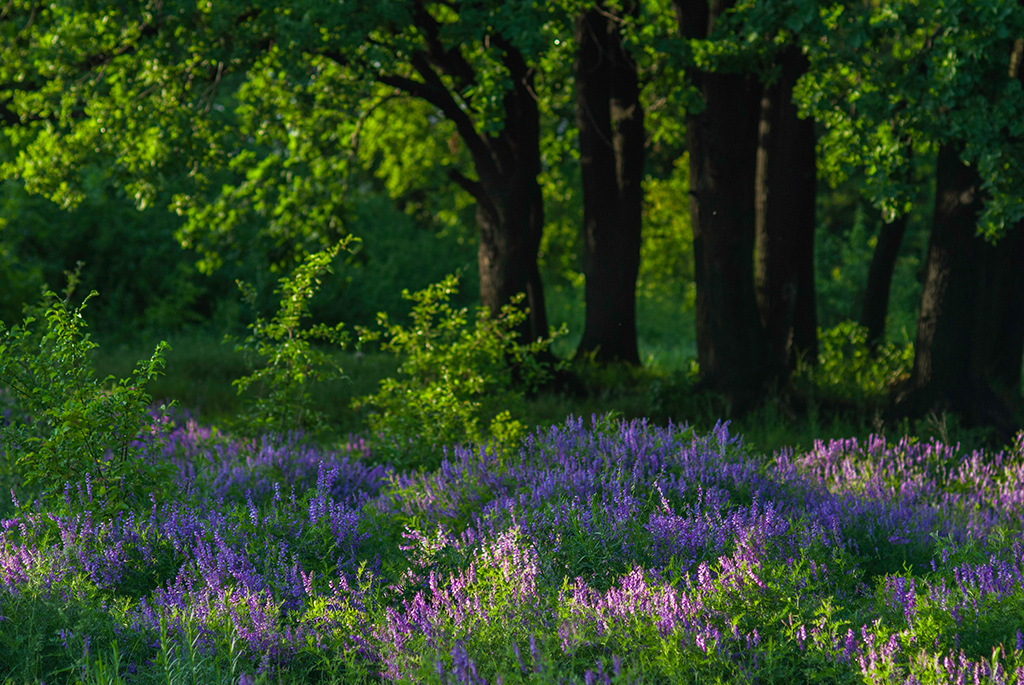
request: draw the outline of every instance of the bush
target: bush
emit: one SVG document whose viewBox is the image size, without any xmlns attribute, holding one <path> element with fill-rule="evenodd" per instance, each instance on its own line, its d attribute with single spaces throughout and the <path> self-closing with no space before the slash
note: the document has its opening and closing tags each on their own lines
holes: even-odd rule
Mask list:
<svg viewBox="0 0 1024 685">
<path fill-rule="evenodd" d="M 333 247 L 311 255 L 288 276 L 280 279 L 276 292 L 282 296 L 279 310 L 269 322 L 259 317 L 250 327 L 251 334 L 235 349 L 245 353 L 254 370 L 251 374 L 233 381 L 240 395 L 251 388 L 258 389 L 257 395 L 250 400 L 242 418 L 242 432 L 255 435 L 267 431 L 284 432 L 296 430 L 318 433 L 326 427 L 325 415 L 310 408 L 310 388 L 313 383 L 343 378 L 343 371 L 326 352 L 313 346 L 312 341 L 322 341 L 341 346 L 348 342 L 341 323 L 331 327 L 323 323 L 303 330 L 301 321 L 308 316 L 310 299 L 315 294 L 324 274 L 331 272 L 331 263 L 342 249 L 347 249 L 352 239 L 346 238 Z M 239 280 L 244 299 L 254 307 L 257 295 L 253 287 Z"/>
<path fill-rule="evenodd" d="M 0 445 L 25 485 L 42 488 L 44 496 L 62 494 L 66 483 L 85 485 L 85 490 L 73 504 L 96 508 L 121 509 L 131 505 L 149 505 L 151 496 L 162 498 L 172 468 L 151 458 L 153 443 L 160 440 L 163 429 L 162 417 L 150 414 L 151 398 L 145 391 L 146 384 L 162 372 L 167 344 L 161 341 L 149 360 L 140 361 L 131 377 L 117 381 L 112 377 L 97 381 L 87 353 L 96 347 L 84 330 L 86 324 L 82 314 L 88 301 L 97 294 L 93 292 L 75 309 L 69 303 L 76 279 L 73 274 L 63 300 L 50 291 L 44 294 L 42 302 L 27 315 L 22 324 L 8 329 L 0 321 L 0 387 L 7 387 L 14 408 L 6 425 L 0 428 Z"/>
<path fill-rule="evenodd" d="M 523 297 L 517 297 L 495 318 L 483 307 L 478 307 L 471 327 L 467 308 L 453 309 L 448 302 L 457 291 L 458 278 L 451 274 L 442 281 L 412 295 L 403 290 L 403 297 L 414 302 L 409 328 L 391 323 L 385 313 L 377 317 L 383 332 L 360 329 L 360 343 L 385 339 L 384 346 L 403 360 L 399 370 L 400 377 L 383 379 L 378 393 L 355 399 L 353 407 L 371 409 L 367 420 L 378 452 L 384 455 L 397 467 L 429 467 L 438 464 L 442 446 L 491 439 L 511 445 L 526 429 L 513 418 L 510 409 L 522 403 L 525 393 L 535 390 L 551 375 L 550 365 L 540 362 L 540 354 L 548 349 L 552 336 L 524 346 L 517 341 L 516 329 L 528 314 L 518 307 Z"/>
<path fill-rule="evenodd" d="M 799 364 L 795 379 L 798 383 L 809 384 L 822 399 L 854 403 L 860 406 L 885 403 L 889 393 L 895 386 L 909 377 L 913 365 L 914 349 L 912 344 L 898 345 L 891 343 L 885 344 L 872 351 L 867 342 L 867 329 L 851 321 L 846 321 L 832 328 L 819 331 L 819 356 L 817 366 Z"/>
</svg>

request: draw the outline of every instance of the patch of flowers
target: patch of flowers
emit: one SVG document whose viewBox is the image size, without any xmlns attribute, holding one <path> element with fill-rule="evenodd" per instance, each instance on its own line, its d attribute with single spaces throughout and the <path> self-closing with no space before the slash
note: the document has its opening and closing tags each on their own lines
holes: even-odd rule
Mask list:
<svg viewBox="0 0 1024 685">
<path fill-rule="evenodd" d="M 879 439 L 822 442 L 805 454 L 752 455 L 724 423 L 705 436 L 683 427 L 573 419 L 525 438 L 517 455 L 484 447 L 455 447 L 435 471 L 400 473 L 376 463 L 361 442 L 334 453 L 311 447 L 295 435 L 234 440 L 186 419 L 171 428 L 158 456 L 175 467 L 175 496 L 154 500 L 148 511 L 110 511 L 96 504 L 90 481 L 66 485 L 63 508 L 19 503 L 17 514 L 0 522 L 0 676 L 18 682 L 422 682 L 445 683 L 843 682 L 1024 683 L 1024 456 L 1019 448 L 1001 454 L 963 454 L 948 445 Z"/>
</svg>

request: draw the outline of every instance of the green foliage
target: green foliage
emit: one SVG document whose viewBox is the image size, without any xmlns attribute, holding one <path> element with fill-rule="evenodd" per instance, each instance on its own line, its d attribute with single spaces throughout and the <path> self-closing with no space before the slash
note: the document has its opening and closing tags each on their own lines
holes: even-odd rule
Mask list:
<svg viewBox="0 0 1024 685">
<path fill-rule="evenodd" d="M 384 347 L 404 360 L 399 368 L 400 378 L 384 378 L 377 393 L 355 399 L 354 409 L 369 408 L 368 427 L 374 435 L 379 453 L 383 453 L 396 467 L 429 466 L 437 463 L 442 446 L 494 438 L 510 442 L 525 432 L 525 427 L 513 418 L 509 409 L 521 406 L 525 393 L 535 391 L 551 374 L 550 365 L 541 361 L 539 356 L 547 350 L 553 338 L 540 339 L 526 346 L 517 342 L 517 328 L 525 319 L 526 313 L 518 308 L 522 295 L 503 307 L 500 315 L 493 318 L 485 308 L 478 307 L 471 326 L 467 308 L 455 309 L 448 302 L 457 292 L 458 278 L 451 274 L 442 281 L 416 293 L 402 295 L 413 302 L 410 326 L 391 323 L 386 313 L 379 316 L 380 331 L 360 330 L 360 342 L 369 342 L 384 338 Z"/>
<path fill-rule="evenodd" d="M 864 173 L 857 173 L 827 193 L 819 192 L 815 241 L 816 298 L 819 326 L 830 328 L 850 319 L 859 319 L 862 313 L 869 266 L 884 226 L 883 214 L 865 199 L 862 189 L 866 181 Z M 917 308 L 920 302 L 922 281 L 921 267 L 926 258 L 935 198 L 935 155 L 933 150 L 922 148 L 914 152 L 907 176 L 918 185 L 913 199 L 914 207 L 905 218 L 906 227 L 893 271 L 886 328 L 886 339 L 896 343 L 912 340 L 916 331 Z"/>
<path fill-rule="evenodd" d="M 1024 214 L 1024 203 L 1019 194 L 1022 147 L 1024 94 L 1018 74 L 1010 73 L 1017 42 L 1024 29 L 1024 12 L 1017 0 L 990 0 L 983 2 L 961 0 L 953 2 L 884 2 L 870 5 L 840 4 L 821 11 L 820 39 L 804 41 L 811 66 L 793 94 L 803 110 L 825 126 L 826 134 L 819 142 L 819 169 L 829 180 L 839 180 L 859 169 L 866 173 L 865 194 L 889 217 L 906 212 L 919 187 L 907 172 L 910 148 L 926 144 L 963 144 L 963 160 L 977 168 L 984 181 L 984 208 L 979 219 L 979 229 L 993 237 L 1014 224 Z"/>
<path fill-rule="evenodd" d="M 403 288 L 414 292 L 442 279 L 448 273 L 466 271 L 464 290 L 455 304 L 466 307 L 474 302 L 478 288 L 476 267 L 477 259 L 476 243 L 465 236 L 449 234 L 435 224 L 420 222 L 419 209 L 411 211 L 412 202 L 407 203 L 403 212 L 392 199 L 382 194 L 372 194 L 354 201 L 349 224 L 350 232 L 361 239 L 347 259 L 344 277 L 330 279 L 322 284 L 317 297 L 311 303 L 311 315 L 315 321 L 344 321 L 350 326 L 373 326 L 378 312 L 385 311 L 402 322 L 406 321 L 408 307 L 401 295 Z"/>
<path fill-rule="evenodd" d="M 88 354 L 96 347 L 84 330 L 83 310 L 95 291 L 76 308 L 69 303 L 76 279 L 73 274 L 63 300 L 47 291 L 40 305 L 19 324 L 7 330 L 0 322 L 0 387 L 8 388 L 19 411 L 28 418 L 0 428 L 0 443 L 26 485 L 40 487 L 49 499 L 59 498 L 66 484 L 86 485 L 86 492 L 70 504 L 111 509 L 149 505 L 151 494 L 159 499 L 164 495 L 172 465 L 151 458 L 152 446 L 161 438 L 163 421 L 150 415 L 151 398 L 144 386 L 163 371 L 166 343 L 160 343 L 149 360 L 140 361 L 131 377 L 117 381 L 112 377 L 97 382 Z"/>
<path fill-rule="evenodd" d="M 0 289 L 0 320 L 20 320 L 24 306 L 34 303 L 45 284 L 54 283 L 84 255 L 87 260 L 80 272 L 80 291 L 98 290 L 104 297 L 90 304 L 90 324 L 99 340 L 105 340 L 104 332 L 115 331 L 119 343 L 144 331 L 152 337 L 201 321 L 212 290 L 225 291 L 223 284 L 232 282 L 227 275 L 201 279 L 192 265 L 193 258 L 176 243 L 173 234 L 182 221 L 161 207 L 140 211 L 107 176 L 110 164 L 92 163 L 84 173 L 89 179 L 83 203 L 69 210 L 41 196 L 28 194 L 22 181 L 8 179 L 0 182 L 0 279 L 7 287 Z"/>
<path fill-rule="evenodd" d="M 689 196 L 689 155 L 684 153 L 673 163 L 670 177 L 662 179 L 649 175 L 645 178 L 644 233 L 641 255 L 641 267 L 638 280 L 638 290 L 645 295 L 676 295 L 678 290 L 693 281 L 694 275 L 693 250 L 693 230 L 690 219 Z M 692 293 L 688 298 L 687 305 L 693 305 Z"/>
<path fill-rule="evenodd" d="M 815 242 L 816 298 L 819 320 L 823 328 L 830 328 L 852 318 L 859 317 L 863 306 L 863 297 L 874 246 L 877 242 L 877 237 L 871 234 L 871 228 L 868 224 L 867 211 L 862 201 L 852 207 L 853 222 L 849 228 L 824 225 L 819 225 Z"/>
<path fill-rule="evenodd" d="M 452 183 L 445 167 L 470 165 L 466 138 L 477 144 L 501 130 L 505 116 L 505 94 L 512 85 L 506 50 L 512 50 L 532 67 L 549 51 L 553 36 L 567 33 L 566 9 L 517 3 L 483 6 L 401 2 L 342 4 L 328 11 L 315 3 L 299 9 L 263 5 L 93 2 L 55 2 L 39 13 L 31 3 L 16 0 L 0 26 L 18 39 L 0 47 L 0 104 L 21 124 L 1 131 L 17 154 L 13 162 L 0 161 L 0 178 L 21 178 L 29 189 L 69 206 L 83 201 L 83 162 L 102 157 L 139 206 L 164 204 L 185 218 L 177 234 L 183 245 L 201 252 L 200 270 L 210 272 L 244 254 L 254 234 L 277 253 L 271 261 L 277 266 L 330 244 L 344 233 L 353 197 L 363 192 L 367 173 L 383 183 L 396 198 L 409 199 L 443 224 L 461 223 L 470 199 Z M 419 64 L 416 55 L 440 50 L 458 61 L 460 76 Z M 434 207 L 436 193 L 446 206 Z"/>
<path fill-rule="evenodd" d="M 814 388 L 811 392 L 821 398 L 833 401 L 849 402 L 862 406 L 867 404 L 878 405 L 884 402 L 888 394 L 895 386 L 909 378 L 914 358 L 913 344 L 899 345 L 885 344 L 872 351 L 867 342 L 867 329 L 850 320 L 827 330 L 819 330 L 819 356 L 817 365 L 800 363 L 794 379 L 799 386 Z"/>
<path fill-rule="evenodd" d="M 240 394 L 254 387 L 259 389 L 240 419 L 243 432 L 254 434 L 270 431 L 285 432 L 291 430 L 318 432 L 326 428 L 323 414 L 310 408 L 310 386 L 314 383 L 343 378 L 342 371 L 327 352 L 313 346 L 312 341 L 321 341 L 343 347 L 348 341 L 341 322 L 332 327 L 322 323 L 308 328 L 302 328 L 302 320 L 308 315 L 309 303 L 324 275 L 332 270 L 331 264 L 341 249 L 347 249 L 353 239 L 345 238 L 334 246 L 309 256 L 288 276 L 280 279 L 277 291 L 281 297 L 279 310 L 270 321 L 259 318 L 250 326 L 251 334 L 236 349 L 260 361 L 252 373 L 233 382 Z M 238 281 L 245 300 L 255 307 L 256 293 L 252 286 Z"/>
<path fill-rule="evenodd" d="M 24 306 L 35 297 L 45 282 L 42 277 L 40 265 L 32 260 L 26 259 L 10 236 L 13 231 L 7 219 L 0 216 L 0 281 L 6 285 L 0 292 L 0 320 L 9 320 L 20 314 Z"/>
<path fill-rule="evenodd" d="M 0 624 L 0 672 L 5 678 L 15 676 L 10 682 L 70 682 L 57 676 L 73 671 L 83 657 L 89 654 L 87 644 L 106 645 L 115 639 L 125 619 L 122 602 L 108 602 L 94 584 L 81 575 L 63 580 L 67 588 L 61 593 L 52 592 L 52 576 L 60 562 L 56 558 L 35 569 L 20 593 L 0 592 L 0 614 L 6 618 Z M 132 653 L 129 657 L 140 658 L 144 654 Z"/>
</svg>

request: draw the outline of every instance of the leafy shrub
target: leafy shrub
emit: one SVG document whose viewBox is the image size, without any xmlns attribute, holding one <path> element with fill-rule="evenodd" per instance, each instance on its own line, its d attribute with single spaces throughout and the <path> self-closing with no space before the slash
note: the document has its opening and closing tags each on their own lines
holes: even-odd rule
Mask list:
<svg viewBox="0 0 1024 685">
<path fill-rule="evenodd" d="M 332 327 L 322 324 L 302 329 L 302 320 L 308 316 L 310 300 L 316 292 L 324 274 L 332 271 L 331 264 L 341 249 L 347 249 L 352 239 L 345 238 L 335 246 L 311 255 L 288 276 L 280 279 L 276 292 L 282 296 L 279 310 L 269 322 L 259 317 L 250 327 L 251 334 L 235 349 L 246 353 L 248 361 L 256 357 L 259 361 L 252 373 L 233 382 L 240 394 L 254 387 L 259 390 L 243 413 L 243 432 L 254 434 L 268 431 L 285 432 L 292 430 L 317 432 L 325 428 L 325 415 L 310 408 L 310 388 L 313 383 L 343 378 L 342 370 L 327 352 L 312 346 L 311 341 L 322 341 L 342 346 L 348 341 L 341 322 Z M 238 285 L 246 301 L 254 307 L 257 294 L 251 285 L 239 281 Z"/>
<path fill-rule="evenodd" d="M 528 316 L 519 306 L 521 295 L 504 307 L 496 319 L 484 308 L 478 306 L 471 326 L 467 308 L 453 309 L 448 302 L 457 291 L 458 278 L 451 274 L 441 281 L 413 294 L 403 291 L 403 296 L 413 302 L 410 327 L 391 323 L 385 313 L 377 316 L 383 332 L 360 329 L 360 342 L 370 342 L 385 337 L 384 347 L 404 360 L 399 368 L 400 378 L 384 378 L 377 393 L 355 399 L 353 407 L 371 409 L 367 421 L 377 444 L 377 452 L 386 455 L 396 467 L 427 466 L 437 463 L 442 446 L 489 439 L 501 440 L 504 445 L 512 444 L 526 429 L 513 418 L 510 410 L 522 402 L 525 393 L 536 389 L 551 373 L 550 365 L 540 362 L 540 354 L 549 348 L 552 337 L 524 345 L 517 342 L 516 328 Z"/>
<path fill-rule="evenodd" d="M 86 486 L 86 492 L 77 503 L 120 509 L 132 503 L 149 505 L 150 493 L 160 499 L 168 482 L 170 465 L 152 460 L 150 446 L 161 437 L 163 422 L 149 413 L 152 399 L 145 391 L 146 384 L 162 372 L 167 344 L 161 341 L 149 360 L 140 361 L 131 377 L 117 381 L 112 377 L 96 381 L 88 354 L 96 346 L 85 332 L 84 310 L 94 291 L 75 309 L 69 303 L 76 279 L 73 274 L 63 300 L 50 291 L 21 324 L 8 329 L 0 321 L 0 387 L 6 387 L 16 408 L 9 423 L 0 428 L 0 443 L 26 485 L 41 487 L 46 495 L 61 493 L 67 482 Z"/>
<path fill-rule="evenodd" d="M 908 378 L 913 365 L 914 349 L 912 344 L 902 346 L 891 343 L 881 345 L 873 353 L 867 342 L 867 329 L 850 320 L 826 330 L 819 330 L 819 358 L 816 366 L 803 363 L 799 364 L 795 378 L 796 383 L 812 386 L 817 394 L 829 400 L 867 404 L 883 402 L 894 386 Z"/>
</svg>

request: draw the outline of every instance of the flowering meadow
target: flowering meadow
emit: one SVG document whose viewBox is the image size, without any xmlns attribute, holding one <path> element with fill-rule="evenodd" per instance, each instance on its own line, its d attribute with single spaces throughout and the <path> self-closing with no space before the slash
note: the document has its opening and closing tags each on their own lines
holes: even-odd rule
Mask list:
<svg viewBox="0 0 1024 685">
<path fill-rule="evenodd" d="M 67 484 L 62 507 L 16 502 L 0 525 L 0 682 L 108 683 L 407 682 L 456 683 L 999 683 L 1024 682 L 1024 459 L 1021 448 L 1000 454 L 964 453 L 943 444 L 877 438 L 820 443 L 807 453 L 754 454 L 723 423 L 706 436 L 687 428 L 578 419 L 529 435 L 518 448 L 454 448 L 437 471 L 402 474 L 377 463 L 361 442 L 334 453 L 309 446 L 295 436 L 239 441 L 183 418 L 159 449 L 177 470 L 172 487 L 136 510 L 103 508 L 89 481 Z"/>
</svg>

